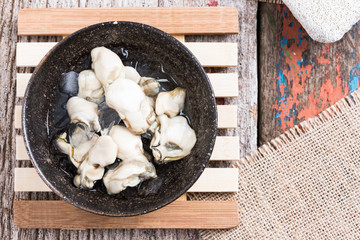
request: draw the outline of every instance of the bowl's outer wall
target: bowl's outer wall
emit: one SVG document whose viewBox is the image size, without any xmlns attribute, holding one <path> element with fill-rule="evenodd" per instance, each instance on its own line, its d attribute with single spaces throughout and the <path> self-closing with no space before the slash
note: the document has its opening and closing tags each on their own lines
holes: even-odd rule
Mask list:
<svg viewBox="0 0 360 240">
<path fill-rule="evenodd" d="M 127 22 L 106 23 L 90 26 L 71 35 L 54 47 L 47 55 L 35 70 L 27 89 L 25 97 L 23 116 L 23 123 L 25 139 L 28 151 L 33 163 L 41 176 L 50 188 L 64 199 L 76 206 L 95 213 L 116 216 L 126 216 L 142 214 L 159 208 L 171 202 L 188 190 L 201 174 L 211 154 L 215 139 L 217 124 L 217 116 L 215 100 L 212 88 L 206 75 L 200 64 L 183 44 L 161 31 L 142 24 Z M 130 200 L 122 200 L 97 192 L 90 192 L 76 188 L 72 183 L 72 178 L 63 172 L 59 167 L 59 162 L 50 152 L 50 139 L 48 132 L 53 131 L 52 115 L 54 110 L 55 93 L 58 87 L 61 73 L 79 69 L 79 62 L 83 62 L 85 58 L 89 56 L 91 49 L 99 46 L 104 46 L 109 48 L 120 47 L 130 50 L 145 53 L 149 59 L 155 59 L 163 63 L 164 68 L 177 82 L 181 86 L 187 90 L 187 113 L 191 118 L 197 137 L 197 142 L 190 155 L 183 160 L 156 167 L 158 175 L 163 178 L 164 182 L 158 193 L 151 196 L 135 198 Z"/>
</svg>

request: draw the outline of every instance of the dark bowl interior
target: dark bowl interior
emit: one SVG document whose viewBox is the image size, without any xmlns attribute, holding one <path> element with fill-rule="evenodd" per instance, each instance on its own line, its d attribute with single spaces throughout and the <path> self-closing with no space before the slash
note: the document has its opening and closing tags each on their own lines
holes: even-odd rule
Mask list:
<svg viewBox="0 0 360 240">
<path fill-rule="evenodd" d="M 42 178 L 49 187 L 63 199 L 80 208 L 94 213 L 113 216 L 127 216 L 143 214 L 160 208 L 175 200 L 189 189 L 202 173 L 210 157 L 215 140 L 217 124 L 217 116 L 215 100 L 212 88 L 202 67 L 198 61 L 184 45 L 169 35 L 155 28 L 141 24 L 129 22 L 109 22 L 91 26 L 78 31 L 63 40 L 52 49 L 44 58 L 35 70 L 31 78 L 26 92 L 22 118 L 25 139 L 28 152 L 35 167 Z M 197 142 L 190 155 L 181 160 L 160 166 L 156 165 L 157 173 L 162 184 L 157 193 L 153 194 L 138 195 L 134 194 L 126 197 L 111 196 L 97 191 L 87 191 L 76 188 L 72 183 L 73 177 L 68 172 L 64 171 L 59 160 L 52 151 L 51 141 L 59 128 L 55 111 L 56 105 L 55 101 L 61 74 L 71 71 L 79 71 L 90 68 L 90 50 L 99 46 L 105 46 L 118 53 L 126 65 L 142 65 L 142 74 L 162 74 L 170 79 L 174 85 L 179 85 L 187 90 L 186 108 L 184 112 L 191 118 L 191 122 L 197 136 Z"/>
</svg>

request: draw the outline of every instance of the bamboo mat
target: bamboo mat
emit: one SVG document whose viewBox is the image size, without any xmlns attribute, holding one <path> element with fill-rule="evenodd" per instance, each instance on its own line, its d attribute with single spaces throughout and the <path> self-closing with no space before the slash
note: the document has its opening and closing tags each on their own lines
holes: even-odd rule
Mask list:
<svg viewBox="0 0 360 240">
<path fill-rule="evenodd" d="M 227 199 L 238 200 L 240 223 L 237 228 L 226 230 L 200 230 L 204 239 L 360 239 L 360 104 L 360 89 L 351 95 L 341 100 L 317 116 L 296 126 L 277 138 L 259 148 L 256 152 L 248 156 L 233 166 L 239 169 L 239 189 L 238 193 L 224 195 L 214 194 L 196 194 L 191 197 L 197 200 L 218 200 Z"/>
</svg>

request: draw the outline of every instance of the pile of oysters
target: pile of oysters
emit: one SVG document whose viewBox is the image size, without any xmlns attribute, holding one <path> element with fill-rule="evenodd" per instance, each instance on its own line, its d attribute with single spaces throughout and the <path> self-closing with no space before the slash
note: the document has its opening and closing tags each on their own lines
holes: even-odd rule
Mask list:
<svg viewBox="0 0 360 240">
<path fill-rule="evenodd" d="M 91 50 L 92 69 L 79 72 L 77 80 L 78 88 L 77 95 L 70 98 L 66 104 L 67 113 L 71 121 L 68 131 L 63 132 L 56 140 L 56 146 L 62 153 L 67 154 L 69 159 L 77 169 L 77 174 L 73 180 L 74 184 L 81 189 L 93 189 L 95 182 L 102 179 L 108 194 L 117 194 L 129 187 L 134 187 L 145 180 L 157 177 L 155 166 L 151 161 L 152 157 L 156 164 L 162 164 L 181 159 L 189 155 L 196 142 L 196 135 L 185 117 L 180 114 L 184 107 L 186 94 L 186 90 L 178 87 L 171 91 L 162 91 L 159 80 L 148 77 L 141 77 L 134 67 L 124 66 L 119 56 L 111 50 L 104 47 L 98 47 Z M 116 117 L 121 119 L 122 125 L 115 122 L 103 126 L 99 120 L 99 109 L 105 107 L 116 111 Z M 141 134 L 147 134 L 151 136 L 150 147 L 153 157 L 144 151 L 143 143 L 141 139 Z M 105 172 L 105 167 L 112 165 L 119 158 L 121 163 Z"/>
</svg>

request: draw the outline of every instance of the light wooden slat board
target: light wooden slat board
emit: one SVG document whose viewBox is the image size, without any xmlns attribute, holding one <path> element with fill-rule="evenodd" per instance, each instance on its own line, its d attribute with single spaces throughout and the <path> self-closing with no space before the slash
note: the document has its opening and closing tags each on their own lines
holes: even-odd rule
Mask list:
<svg viewBox="0 0 360 240">
<path fill-rule="evenodd" d="M 64 201 L 22 201 L 14 200 L 14 221 L 16 226 L 20 228 L 49 228 L 72 229 L 85 229 L 132 228 L 148 229 L 151 228 L 196 228 L 200 229 L 215 228 L 219 229 L 236 227 L 239 223 L 237 201 L 176 201 L 156 211 L 143 215 L 131 217 L 112 217 L 96 215 L 79 209 Z"/>
<path fill-rule="evenodd" d="M 218 117 L 218 128 L 236 128 L 237 124 L 237 105 L 217 105 Z M 21 127 L 21 116 L 22 106 L 18 105 L 16 106 L 15 107 L 15 115 L 14 120 L 15 118 L 15 122 L 14 124 L 16 129 L 22 128 Z"/>
<path fill-rule="evenodd" d="M 237 136 L 217 136 L 216 138 L 214 147 L 210 160 L 214 161 L 229 160 L 238 160 L 240 159 L 239 150 L 239 137 Z M 18 135 L 17 137 L 16 135 L 16 160 L 30 160 L 26 150 L 24 141 L 23 137 Z"/>
<path fill-rule="evenodd" d="M 218 66 L 227 67 L 233 67 L 237 66 L 238 60 L 238 54 L 237 43 L 232 43 L 214 42 L 210 43 L 204 42 L 188 42 L 184 43 L 186 47 L 190 49 L 190 50 L 197 58 L 203 66 L 208 67 L 220 67 Z"/>
<path fill-rule="evenodd" d="M 102 22 L 113 21 L 130 21 L 143 23 L 160 29 L 170 34 L 223 34 L 238 33 L 239 29 L 238 22 L 238 13 L 235 8 L 227 7 L 219 7 L 215 8 L 203 7 L 196 8 L 190 7 L 168 7 L 128 8 L 125 7 L 121 8 L 94 8 L 40 9 L 24 9 L 19 11 L 18 18 L 18 35 L 68 35 L 78 30 L 87 26 Z"/>
<path fill-rule="evenodd" d="M 235 73 L 209 73 L 208 76 L 213 87 L 214 91 L 216 97 L 237 97 L 238 95 L 238 75 Z M 16 96 L 19 97 L 24 97 L 25 91 L 28 83 L 31 76 L 31 74 L 27 73 L 17 73 L 17 79 Z"/>
<path fill-rule="evenodd" d="M 237 105 L 217 105 L 218 117 L 218 128 L 236 128 L 237 126 Z"/>
<path fill-rule="evenodd" d="M 238 192 L 238 169 L 234 168 L 205 168 L 205 169 L 201 176 L 189 190 L 188 192 Z M 51 191 L 42 180 L 34 168 L 15 168 L 15 175 L 14 192 L 47 192 Z"/>
<path fill-rule="evenodd" d="M 207 42 L 196 42 L 192 43 L 188 42 L 184 42 L 184 44 L 193 53 L 203 66 L 208 67 L 216 67 L 237 66 L 237 43 Z M 23 43 L 17 43 L 16 63 L 17 67 L 34 67 L 38 65 L 38 64 L 45 55 L 57 42 L 25 42 Z"/>
<path fill-rule="evenodd" d="M 215 96 L 216 97 L 237 97 L 238 95 L 238 74 L 236 73 L 207 73 L 208 76 L 214 90 Z"/>
<path fill-rule="evenodd" d="M 30 78 L 32 74 L 30 73 L 17 73 L 16 76 L 16 96 L 19 97 L 24 97 L 25 92 Z"/>
<path fill-rule="evenodd" d="M 237 136 L 217 136 L 212 154 L 210 158 L 210 160 L 240 160 L 239 138 L 238 136 Z"/>
</svg>

